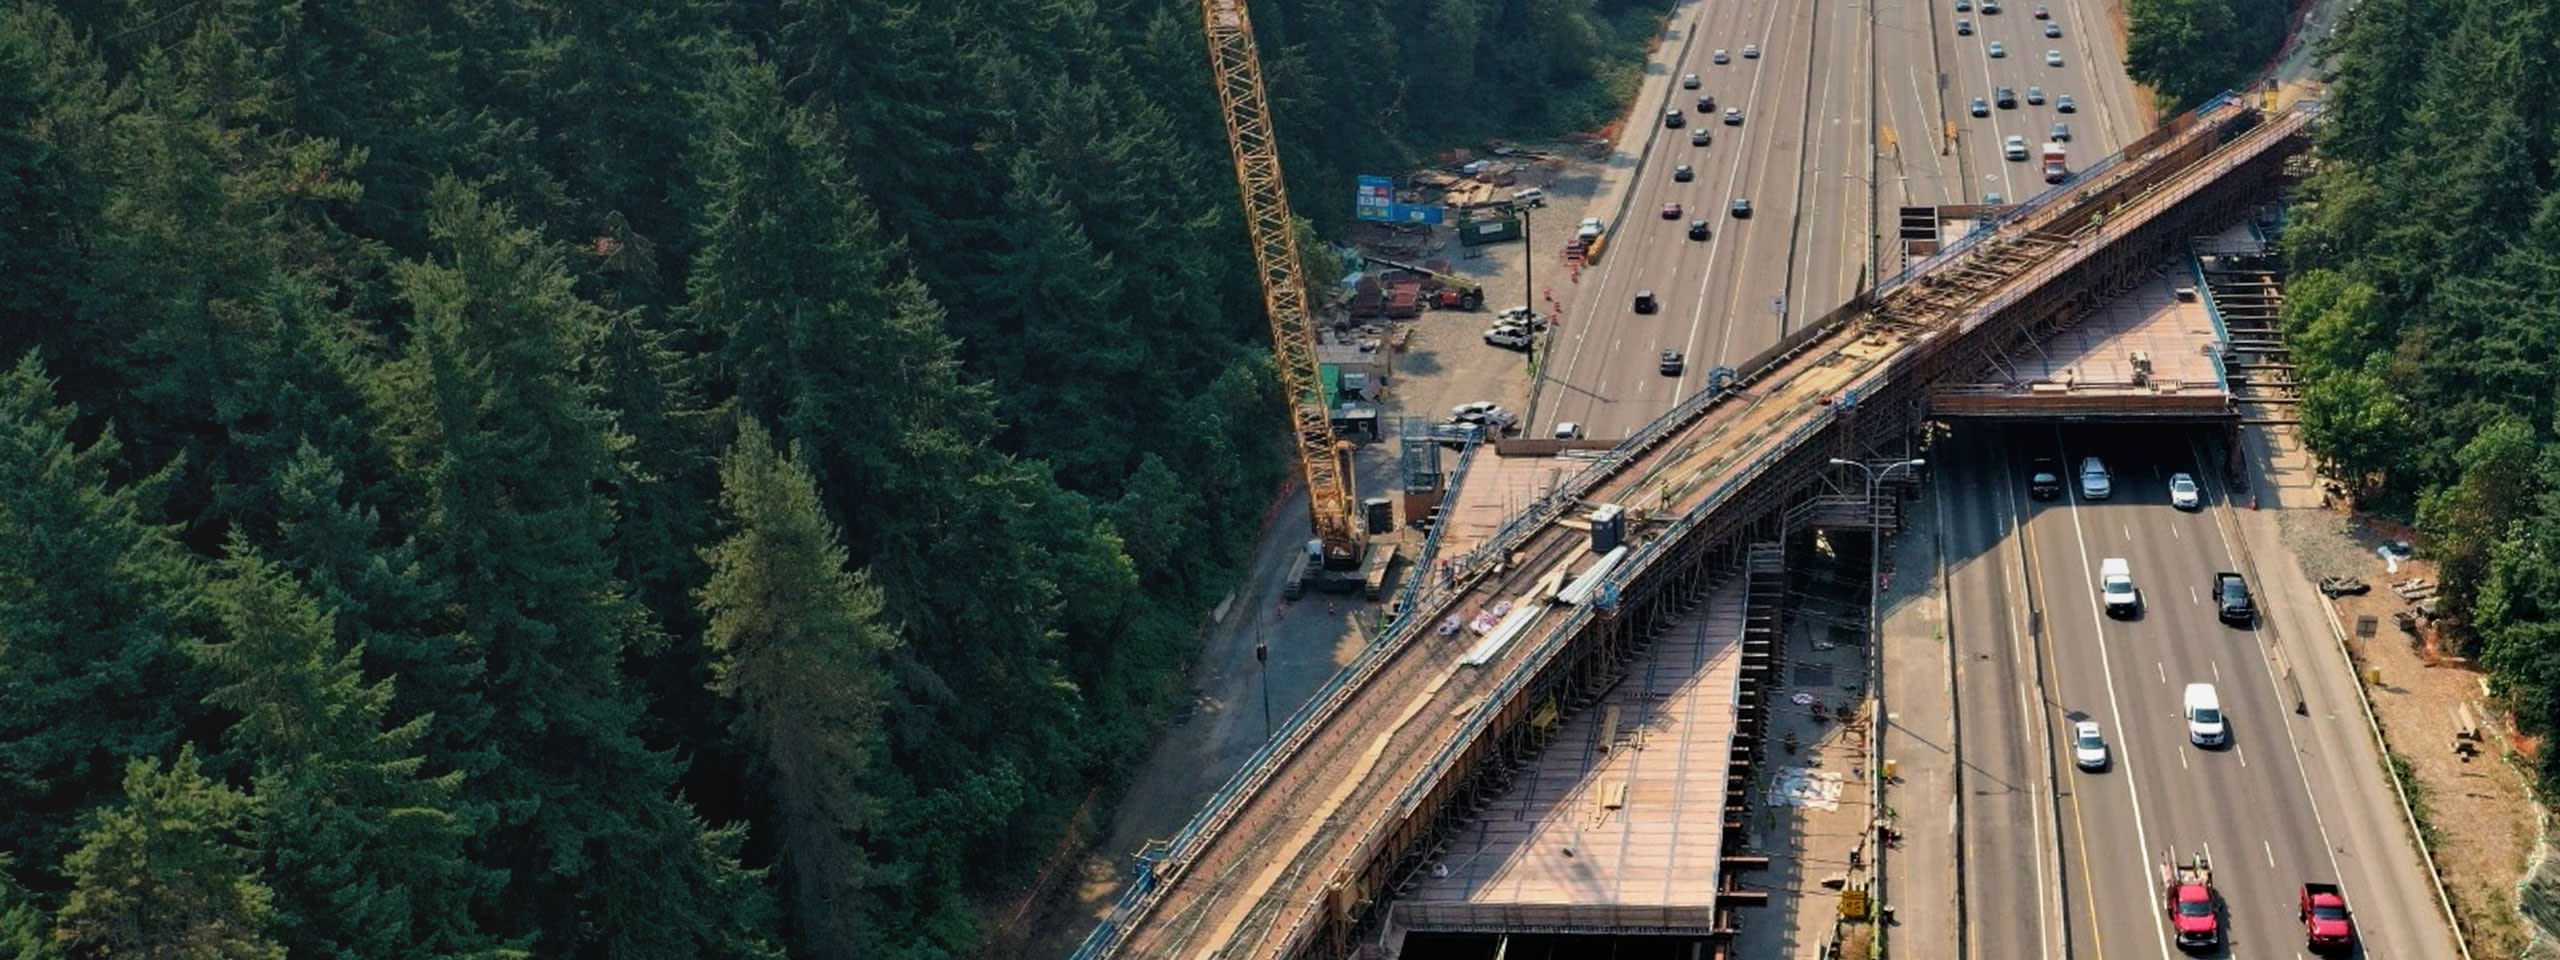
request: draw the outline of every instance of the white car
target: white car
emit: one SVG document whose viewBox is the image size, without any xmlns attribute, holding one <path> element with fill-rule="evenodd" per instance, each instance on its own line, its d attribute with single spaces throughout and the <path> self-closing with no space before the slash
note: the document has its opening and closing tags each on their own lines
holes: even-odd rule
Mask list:
<svg viewBox="0 0 2560 960">
<path fill-rule="evenodd" d="M 2190 474 L 2181 472 L 2172 475 L 2169 480 L 2169 486 L 2173 508 L 2183 510 L 2196 510 L 2201 508 L 2201 496 L 2200 489 Z"/>
<path fill-rule="evenodd" d="M 2110 760 L 2109 749 L 2096 722 L 2084 720 L 2074 723 L 2072 743 L 2075 764 L 2082 770 L 2095 771 L 2105 769 Z"/>
<path fill-rule="evenodd" d="M 2048 50 L 2045 55 L 2045 61 L 2048 66 L 2057 68 L 2063 66 L 2063 58 L 2061 52 L 2057 50 Z"/>
<path fill-rule="evenodd" d="M 1988 44 L 1987 53 L 1990 58 L 2005 58 L 2005 47 L 2003 43 L 1999 41 L 1993 41 Z"/>
<path fill-rule="evenodd" d="M 1746 44 L 1742 49 L 1742 56 L 1747 59 L 1757 59 L 1760 55 L 1760 50 L 1756 44 Z"/>
<path fill-rule="evenodd" d="M 2128 561 L 2122 558 L 2108 558 L 2101 560 L 2100 585 L 2104 608 L 2107 616 L 2130 618 L 2139 616 L 2141 605 L 2140 593 L 2131 576 Z"/>
<path fill-rule="evenodd" d="M 1567 421 L 1556 424 L 1552 432 L 1554 439 L 1563 440 L 1571 440 L 1582 439 L 1585 435 L 1584 427 L 1580 423 Z"/>
</svg>

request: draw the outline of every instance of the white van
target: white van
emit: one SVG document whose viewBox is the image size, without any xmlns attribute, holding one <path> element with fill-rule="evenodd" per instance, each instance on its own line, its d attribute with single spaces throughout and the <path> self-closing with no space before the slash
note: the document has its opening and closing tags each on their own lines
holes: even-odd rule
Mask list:
<svg viewBox="0 0 2560 960">
<path fill-rule="evenodd" d="M 2199 746 L 2214 747 L 2223 745 L 2227 740 L 2227 728 L 2214 685 L 2207 683 L 2191 683 L 2184 690 L 2184 712 L 2191 742 Z"/>
<path fill-rule="evenodd" d="M 1544 190 L 1536 187 L 1530 187 L 1515 191 L 1511 196 L 1514 203 L 1535 207 L 1543 207 L 1546 197 Z"/>
<path fill-rule="evenodd" d="M 2079 472 L 2080 484 L 2083 498 L 2091 500 L 2104 500 L 2110 498 L 2112 494 L 2111 475 L 2098 457 L 2089 457 L 2084 459 Z"/>
<path fill-rule="evenodd" d="M 2122 558 L 2107 558 L 2102 561 L 2099 580 L 2105 611 L 2110 616 L 2130 618 L 2139 614 L 2141 602 L 2139 593 L 2131 577 L 2128 562 Z"/>
</svg>

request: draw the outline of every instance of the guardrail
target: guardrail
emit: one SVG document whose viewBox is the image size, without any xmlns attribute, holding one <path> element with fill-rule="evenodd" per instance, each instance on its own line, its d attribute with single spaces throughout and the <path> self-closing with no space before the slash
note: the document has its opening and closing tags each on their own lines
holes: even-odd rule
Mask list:
<svg viewBox="0 0 2560 960">
<path fill-rule="evenodd" d="M 2200 258 L 2191 254 L 2188 258 L 2190 267 L 2195 279 L 2199 302 L 2204 306 L 2215 335 L 2215 342 L 2209 350 L 2209 356 L 2221 387 L 2227 394 L 2231 389 L 2229 372 L 2224 363 L 2225 348 L 2232 343 L 2231 336 L 2210 285 L 2202 269 Z"/>
<path fill-rule="evenodd" d="M 1407 582 L 1400 589 L 1396 604 L 1396 615 L 1387 625 L 1385 632 L 1390 633 L 1412 616 L 1423 584 L 1429 579 L 1431 560 L 1435 558 L 1449 511 L 1443 510 L 1443 521 L 1433 523 L 1408 574 Z M 1444 493 L 1461 489 L 1473 457 L 1482 444 L 1479 437 L 1470 436 L 1461 449 L 1456 465 L 1442 486 Z M 1436 444 L 1440 442 L 1434 437 L 1430 442 Z"/>
</svg>

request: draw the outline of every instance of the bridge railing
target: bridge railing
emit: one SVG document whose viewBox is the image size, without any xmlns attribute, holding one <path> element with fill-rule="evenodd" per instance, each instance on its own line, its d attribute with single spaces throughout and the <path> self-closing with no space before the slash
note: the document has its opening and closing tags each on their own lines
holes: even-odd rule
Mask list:
<svg viewBox="0 0 2560 960">
<path fill-rule="evenodd" d="M 1425 538 L 1415 562 L 1408 572 L 1406 581 L 1400 589 L 1395 608 L 1397 614 L 1383 633 L 1391 633 L 1422 608 L 1416 603 L 1423 595 L 1424 585 L 1434 579 L 1430 574 L 1451 511 L 1442 510 L 1440 521 L 1433 523 Z M 1462 447 L 1455 466 L 1441 487 L 1444 492 L 1463 489 L 1463 481 L 1478 450 L 1484 446 L 1478 436 L 1470 436 Z"/>
</svg>

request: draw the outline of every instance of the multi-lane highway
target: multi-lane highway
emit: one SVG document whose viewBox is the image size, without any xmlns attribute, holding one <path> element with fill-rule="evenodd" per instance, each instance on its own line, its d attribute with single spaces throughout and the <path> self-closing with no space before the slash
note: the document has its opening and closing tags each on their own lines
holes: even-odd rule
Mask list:
<svg viewBox="0 0 2560 960">
<path fill-rule="evenodd" d="M 2036 672 L 2035 622 L 2026 604 L 2025 563 L 2018 542 L 2010 536 L 2019 512 L 2009 489 L 2012 475 L 2001 447 L 1961 432 L 1955 442 L 1938 444 L 1931 452 L 1947 593 L 1946 632 L 1956 659 L 1956 698 L 1963 767 L 1958 774 L 1962 885 L 1970 923 L 1963 936 L 1966 960 L 2067 956 L 2053 786 L 2051 729 Z"/>
<path fill-rule="evenodd" d="M 2035 161 L 2004 161 L 2001 140 L 2016 133 L 2036 152 L 2057 120 L 2070 123 L 2072 165 L 2110 153 L 2147 129 L 2102 0 L 2048 0 L 2049 19 L 2036 19 L 2033 4 L 2006 7 L 1998 14 L 1955 10 L 1955 0 L 1781 0 L 1755 5 L 1708 0 L 1674 74 L 1698 74 L 1698 90 L 1670 83 L 1667 99 L 1638 109 L 1635 121 L 1661 125 L 1665 108 L 1682 110 L 1685 126 L 1660 131 L 1638 165 L 1624 222 L 1614 223 L 1603 259 L 1583 271 L 1546 365 L 1533 436 L 1570 421 L 1597 438 L 1623 437 L 1707 386 L 1711 369 L 1748 359 L 1904 263 L 1893 238 L 1899 206 L 1982 202 L 1990 193 L 2019 201 L 2045 188 Z M 1969 101 L 2004 84 L 2019 92 L 2018 107 L 1969 117 Z M 1665 375 L 1659 358 L 1665 349 L 1682 354 L 1682 371 Z M 1659 311 L 1636 314 L 1636 294 L 1651 291 Z M 2059 115 L 2056 98 L 2068 92 L 2077 112 Z M 1707 239 L 1691 239 L 1690 221 L 1706 221 Z M 2046 91 L 2044 106 L 2025 102 L 2030 86 Z M 1751 202 L 1749 219 L 1733 215 L 1737 198 Z M 1742 124 L 1724 124 L 1725 108 L 1740 108 Z M 1703 128 L 1714 141 L 1697 146 L 1691 134 Z M 1716 111 L 1698 110 L 1704 96 L 1714 97 Z M 2061 66 L 2047 65 L 2047 50 L 2061 54 Z M 2009 55 L 1988 57 L 1994 39 Z M 1684 164 L 1694 178 L 1674 178 Z"/>
<path fill-rule="evenodd" d="M 1956 0 L 1935 0 L 1930 16 L 1940 42 L 1948 45 L 1940 54 L 1948 79 L 1942 103 L 1955 129 L 1954 172 L 1964 180 L 1963 189 L 1938 202 L 1989 202 L 1994 194 L 2014 203 L 2046 190 L 2039 162 L 2040 149 L 2056 123 L 2066 123 L 2073 138 L 2067 144 L 2073 170 L 2112 152 L 2149 129 L 2122 65 L 2122 41 L 2115 34 L 2102 0 L 2042 0 L 2049 16 L 2037 18 L 2038 2 L 2002 3 L 1996 15 L 1971 2 L 1959 11 Z M 2002 143 L 2009 136 L 2021 137 L 2029 152 L 2026 161 L 2005 160 Z M 1997 91 L 2006 86 L 2017 96 L 2012 108 L 1998 107 Z M 1975 97 L 1990 105 L 1985 117 L 1971 116 Z M 2059 109 L 2066 94 L 2075 107 L 2069 114 Z M 2048 62 L 2047 54 L 2059 54 L 2060 66 Z M 2006 55 L 1990 56 L 1995 43 Z M 2045 103 L 2030 102 L 2040 90 Z M 2061 37 L 2046 37 L 2048 26 Z M 1957 32 L 1969 25 L 1970 36 Z"/>
<path fill-rule="evenodd" d="M 1539 432 L 1558 422 L 1581 422 L 1592 437 L 1623 437 L 1707 386 L 1708 372 L 1717 365 L 1738 363 L 1775 343 L 1781 334 L 1778 304 L 1807 298 L 1824 304 L 1805 317 L 1818 316 L 1849 296 L 1867 243 L 1865 186 L 1868 164 L 1866 16 L 1863 3 L 1824 4 L 1803 0 L 1742 4 L 1707 0 L 1686 60 L 1674 72 L 1700 76 L 1699 90 L 1671 84 L 1669 102 L 1637 113 L 1640 122 L 1662 124 L 1665 107 L 1684 111 L 1686 127 L 1662 131 L 1636 171 L 1625 222 L 1614 224 L 1604 258 L 1583 271 L 1567 323 L 1553 344 L 1539 406 Z M 1663 350 L 1681 352 L 1685 371 L 1665 376 L 1658 365 Z M 1660 310 L 1646 316 L 1632 311 L 1635 294 L 1651 290 Z M 1691 219 L 1706 221 L 1710 237 L 1692 241 L 1687 230 Z M 1686 164 L 1695 172 L 1688 183 L 1674 180 L 1675 166 Z M 1737 198 L 1751 202 L 1749 218 L 1733 216 Z M 1742 111 L 1739 126 L 1722 122 L 1726 107 Z M 1693 146 L 1694 130 L 1710 131 L 1713 143 Z M 1715 113 L 1697 110 L 1702 96 L 1715 97 Z M 1681 205 L 1677 217 L 1662 214 L 1669 203 Z"/>
<path fill-rule="evenodd" d="M 2407 842 L 2398 822 L 2339 813 L 2382 785 L 2356 746 L 2361 718 L 2332 704 L 2299 715 L 2278 658 L 2301 670 L 2335 670 L 2314 636 L 2282 648 L 2261 630 L 2220 623 L 2210 588 L 2216 571 L 2256 572 L 2238 548 L 2224 490 L 2181 430 L 2073 430 L 2041 426 L 1961 429 L 1937 457 L 1944 503 L 1965 770 L 1966 889 L 1969 957 L 2058 956 L 2067 936 L 2071 957 L 2163 957 L 2175 954 L 2159 909 L 2158 866 L 2162 853 L 2209 853 L 2234 956 L 2291 957 L 2305 955 L 2294 907 L 2299 882 L 2342 880 L 2366 917 L 2366 958 L 2436 956 L 2442 924 L 2422 908 L 2432 897 L 2420 876 L 2387 868 Z M 2182 713 L 2184 689 L 2191 683 L 2212 683 L 2228 716 L 2231 743 L 2218 750 L 2191 745 Z M 2143 598 L 2138 617 L 2110 618 L 2097 597 L 2097 572 L 2107 558 L 2125 558 Z M 2075 769 L 2067 743 L 2071 724 L 2095 720 L 2110 745 L 2113 764 L 2099 772 Z M 2032 501 L 2024 482 L 2037 455 L 2067 465 L 2061 499 Z M 2088 500 L 2071 474 L 2088 456 L 2100 456 L 2113 473 L 2112 497 Z M 2169 505 L 2168 477 L 2189 472 L 2205 488 L 2203 509 L 2183 512 Z"/>
</svg>

